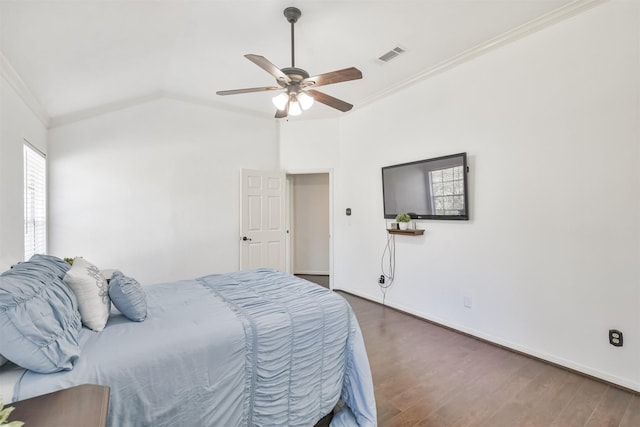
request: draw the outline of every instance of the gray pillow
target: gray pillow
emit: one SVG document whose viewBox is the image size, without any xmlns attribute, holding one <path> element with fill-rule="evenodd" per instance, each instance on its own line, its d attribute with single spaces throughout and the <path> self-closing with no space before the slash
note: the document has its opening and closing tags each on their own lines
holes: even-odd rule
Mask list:
<svg viewBox="0 0 640 427">
<path fill-rule="evenodd" d="M 133 278 L 125 276 L 119 271 L 115 271 L 113 274 L 109 283 L 109 295 L 111 301 L 120 312 L 130 320 L 140 322 L 145 320 L 147 316 L 147 308 L 146 295 L 141 285 Z"/>
<path fill-rule="evenodd" d="M 40 255 L 32 257 L 29 261 L 17 264 L 0 276 L 0 354 L 23 368 L 42 373 L 48 373 L 72 369 L 80 354 L 78 335 L 82 327 L 74 293 L 64 283 L 60 277 L 69 267 L 66 262 L 54 257 Z"/>
</svg>

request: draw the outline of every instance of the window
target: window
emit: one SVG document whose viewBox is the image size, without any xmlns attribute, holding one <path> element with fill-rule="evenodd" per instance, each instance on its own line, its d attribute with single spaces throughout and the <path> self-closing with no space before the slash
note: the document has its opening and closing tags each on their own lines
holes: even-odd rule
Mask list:
<svg viewBox="0 0 640 427">
<path fill-rule="evenodd" d="M 455 166 L 455 167 L 431 171 L 430 176 L 432 188 L 433 200 L 435 207 L 435 213 L 438 215 L 455 215 L 461 213 L 464 209 L 464 197 L 463 166 Z"/>
<path fill-rule="evenodd" d="M 46 254 L 46 234 L 47 236 L 46 223 L 46 160 L 44 154 L 35 149 L 28 144 L 24 144 L 24 231 L 25 259 L 27 260 L 33 255 L 37 253 Z"/>
</svg>

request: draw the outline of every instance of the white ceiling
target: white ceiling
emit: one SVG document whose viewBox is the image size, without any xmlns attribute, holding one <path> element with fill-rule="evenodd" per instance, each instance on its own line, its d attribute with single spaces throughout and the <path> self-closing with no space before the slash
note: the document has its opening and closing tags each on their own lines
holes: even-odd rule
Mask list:
<svg viewBox="0 0 640 427">
<path fill-rule="evenodd" d="M 313 75 L 353 66 L 363 71 L 363 79 L 319 88 L 323 92 L 351 103 L 357 108 L 442 68 L 580 11 L 597 2 L 593 0 L 405 0 L 370 1 L 364 0 L 259 0 L 150 0 L 144 1 L 86 0 L 0 1 L 0 51 L 54 122 L 134 104 L 158 96 L 169 96 L 272 117 L 275 111 L 270 100 L 274 93 L 255 93 L 221 97 L 214 93 L 219 90 L 275 85 L 275 79 L 242 56 L 248 53 L 263 55 L 279 67 L 290 66 L 290 25 L 283 16 L 284 7 L 295 6 L 302 10 L 302 16 L 295 27 L 296 65 Z M 307 118 L 334 117 L 343 114 L 321 104 L 317 104 L 303 115 Z M 406 53 L 385 65 L 376 58 L 397 46 L 404 48 Z"/>
</svg>

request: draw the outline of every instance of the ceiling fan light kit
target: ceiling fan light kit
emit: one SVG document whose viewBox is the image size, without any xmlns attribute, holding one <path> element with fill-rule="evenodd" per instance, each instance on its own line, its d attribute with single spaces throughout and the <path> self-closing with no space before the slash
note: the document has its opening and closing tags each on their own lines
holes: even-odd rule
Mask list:
<svg viewBox="0 0 640 427">
<path fill-rule="evenodd" d="M 295 44 L 294 27 L 301 15 L 301 11 L 294 7 L 287 7 L 284 11 L 284 16 L 291 25 L 291 66 L 280 69 L 265 58 L 259 55 L 249 54 L 244 56 L 273 76 L 279 86 L 270 86 L 232 90 L 218 91 L 217 94 L 222 96 L 265 91 L 282 90 L 286 91 L 275 96 L 272 100 L 277 109 L 275 118 L 284 118 L 289 115 L 296 116 L 311 107 L 315 101 L 343 112 L 350 111 L 353 105 L 311 88 L 363 78 L 359 69 L 353 67 L 334 71 L 310 77 L 308 72 L 300 68 L 295 67 L 295 59 L 294 48 Z"/>
</svg>

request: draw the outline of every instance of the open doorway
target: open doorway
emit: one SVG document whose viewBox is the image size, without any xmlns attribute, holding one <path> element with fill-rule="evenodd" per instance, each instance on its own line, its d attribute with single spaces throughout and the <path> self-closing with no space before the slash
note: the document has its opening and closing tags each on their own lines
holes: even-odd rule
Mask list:
<svg viewBox="0 0 640 427">
<path fill-rule="evenodd" d="M 326 172 L 304 173 L 287 174 L 289 193 L 289 226 L 290 270 L 293 274 L 331 289 L 331 271 L 332 267 L 331 256 L 331 196 L 330 173 Z"/>
</svg>

